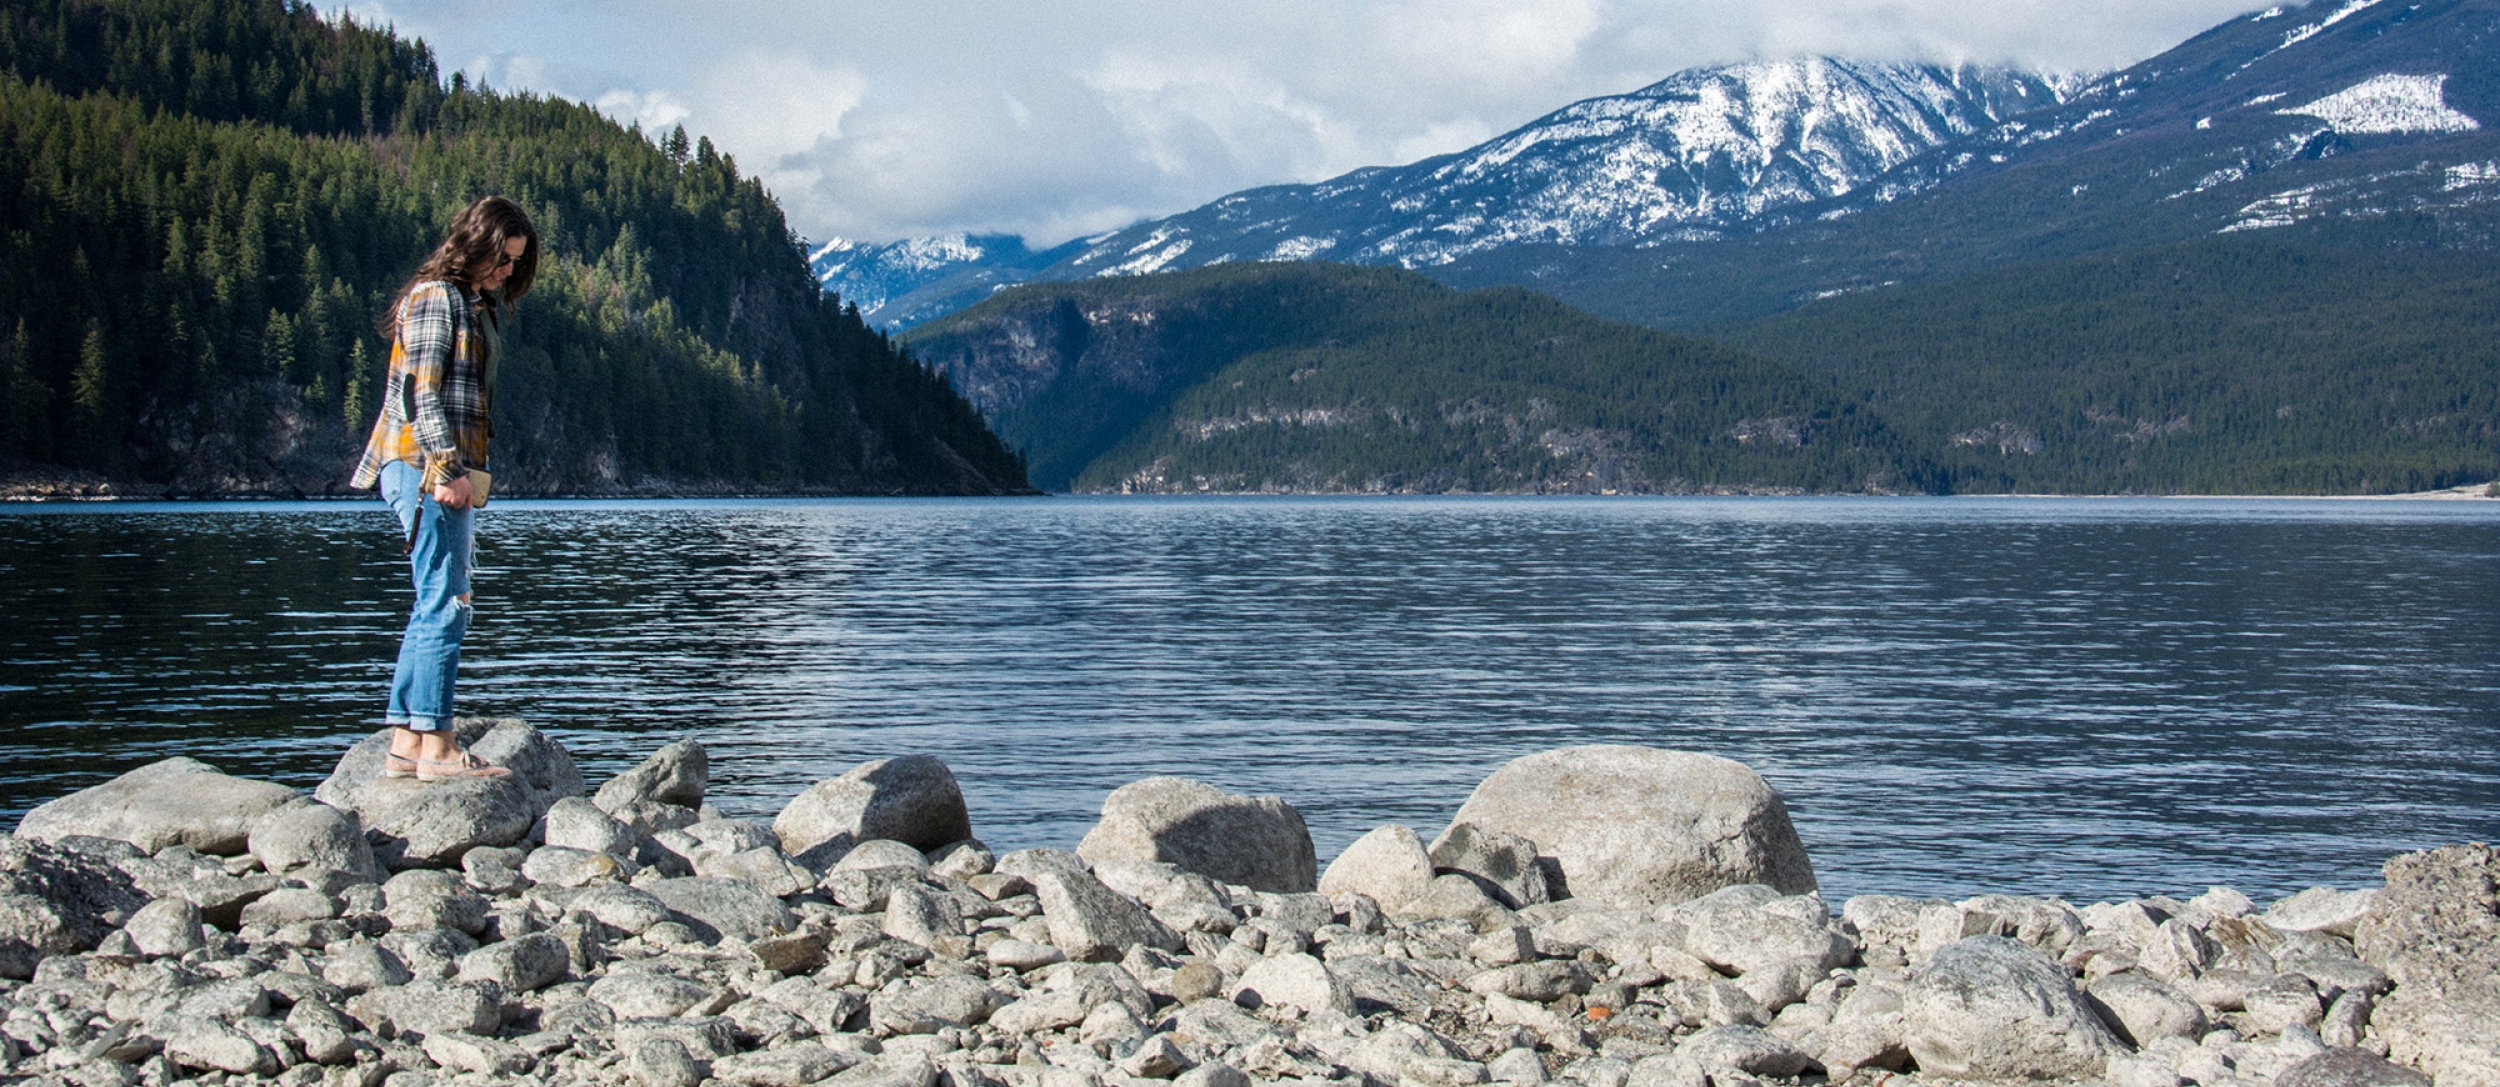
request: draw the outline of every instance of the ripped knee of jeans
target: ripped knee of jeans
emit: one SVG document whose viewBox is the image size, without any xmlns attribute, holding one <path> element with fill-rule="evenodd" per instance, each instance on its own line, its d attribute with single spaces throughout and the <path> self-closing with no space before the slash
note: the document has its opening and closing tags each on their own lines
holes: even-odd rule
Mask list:
<svg viewBox="0 0 2500 1087">
<path fill-rule="evenodd" d="M 472 593 L 461 593 L 455 599 L 455 606 L 463 611 L 468 611 L 473 609 Z"/>
</svg>

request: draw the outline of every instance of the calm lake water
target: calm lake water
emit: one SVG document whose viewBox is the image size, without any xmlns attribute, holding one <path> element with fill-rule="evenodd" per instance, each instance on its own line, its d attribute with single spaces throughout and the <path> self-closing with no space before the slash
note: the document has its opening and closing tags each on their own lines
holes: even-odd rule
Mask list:
<svg viewBox="0 0 2500 1087">
<path fill-rule="evenodd" d="M 1710 752 L 1751 764 L 1784 793 L 1828 895 L 2042 893 L 2087 900 L 2232 885 L 2262 900 L 2310 885 L 2369 885 L 2390 853 L 2500 835 L 2500 503 L 1910 499 L 1056 499 L 503 503 L 483 515 L 479 615 L 462 673 L 462 712 L 519 715 L 559 734 L 595 785 L 673 737 L 697 736 L 713 754 L 713 800 L 733 814 L 767 819 L 799 789 L 869 758 L 920 751 L 944 758 L 965 786 L 977 833 L 997 848 L 1075 844 L 1112 787 L 1173 773 L 1292 801 L 1309 820 L 1323 860 L 1384 821 L 1437 833 L 1478 780 L 1512 756 L 1567 744 L 1638 743 Z M 408 595 L 395 527 L 378 502 L 46 506 L 0 509 L 0 811 L 10 821 L 35 803 L 175 753 L 309 789 L 377 718 Z"/>
</svg>

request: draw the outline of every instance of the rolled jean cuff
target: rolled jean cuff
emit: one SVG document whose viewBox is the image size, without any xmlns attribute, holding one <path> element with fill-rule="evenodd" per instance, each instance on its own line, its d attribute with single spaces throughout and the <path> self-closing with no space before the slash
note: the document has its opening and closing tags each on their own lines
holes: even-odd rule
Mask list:
<svg viewBox="0 0 2500 1087">
<path fill-rule="evenodd" d="M 386 718 L 385 722 L 386 727 L 405 729 L 418 732 L 450 731 L 455 727 L 453 717 L 432 717 L 430 718 Z"/>
</svg>

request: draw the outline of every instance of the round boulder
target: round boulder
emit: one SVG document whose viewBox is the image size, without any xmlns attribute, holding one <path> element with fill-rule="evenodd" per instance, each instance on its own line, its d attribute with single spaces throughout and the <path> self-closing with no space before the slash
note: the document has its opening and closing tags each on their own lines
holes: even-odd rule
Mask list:
<svg viewBox="0 0 2500 1087">
<path fill-rule="evenodd" d="M 2076 990 L 2063 967 L 2031 947 L 2004 937 L 1973 936 L 1942 947 L 1908 982 L 1903 1003 L 1906 1043 L 1923 1076 L 1988 1081 L 2098 1077 L 2104 1073 L 2110 1057 L 2126 1050 Z"/>
<path fill-rule="evenodd" d="M 1121 860 L 1160 861 L 1223 882 L 1276 893 L 1312 892 L 1317 886 L 1316 852 L 1300 813 L 1278 797 L 1248 797 L 1225 793 L 1214 786 L 1175 777 L 1155 777 L 1125 785 L 1106 797 L 1100 822 L 1081 840 L 1076 853 L 1088 861 Z"/>
<path fill-rule="evenodd" d="M 1435 876 L 1433 862 L 1419 836 L 1412 829 L 1395 823 L 1376 828 L 1351 844 L 1328 866 L 1317 887 L 1322 894 L 1358 893 L 1370 897 L 1383 911 L 1396 912 L 1428 890 Z"/>
<path fill-rule="evenodd" d="M 1790 896 L 1818 890 L 1811 866 L 1780 796 L 1756 773 L 1739 763 L 1714 756 L 1627 745 L 1595 745 L 1559 749 L 1514 759 L 1480 783 L 1451 824 L 1532 840 L 1559 868 L 1564 886 L 1552 889 L 1555 896 L 1592 899 L 1614 907 L 1639 908 L 1687 901 L 1728 886 L 1762 883 Z M 1438 840 L 1431 851 L 1439 856 L 1450 843 Z"/>
<path fill-rule="evenodd" d="M 785 853 L 819 870 L 826 868 L 855 842 L 891 838 L 923 851 L 972 837 L 970 822 L 958 783 L 942 761 L 931 756 L 913 755 L 867 762 L 832 780 L 821 782 L 796 796 L 775 819 L 772 827 Z"/>
</svg>

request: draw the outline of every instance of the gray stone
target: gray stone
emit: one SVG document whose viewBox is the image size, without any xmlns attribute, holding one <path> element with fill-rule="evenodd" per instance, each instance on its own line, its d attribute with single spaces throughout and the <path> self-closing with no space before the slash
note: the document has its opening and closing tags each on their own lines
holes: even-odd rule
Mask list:
<svg viewBox="0 0 2500 1087">
<path fill-rule="evenodd" d="M 1101 818 L 1079 845 L 1076 853 L 1089 861 L 1116 859 L 1166 862 L 1224 883 L 1273 892 L 1310 892 L 1317 886 L 1316 853 L 1301 815 L 1280 798 L 1230 795 L 1213 786 L 1175 777 L 1155 777 L 1122 786 L 1105 798 Z"/>
<path fill-rule="evenodd" d="M 922 874 L 918 869 L 895 867 L 858 869 L 836 869 L 828 873 L 820 883 L 820 888 L 838 903 L 850 909 L 862 912 L 881 912 L 886 909 L 892 892 L 898 886 L 920 884 Z"/>
<path fill-rule="evenodd" d="M 2429 1073 L 2443 1087 L 2493 1087 L 2500 1084 L 2500 851 L 2479 843 L 2399 855 L 2382 866 L 2386 882 L 2354 929 L 2353 942 L 2362 960 L 2386 972 L 2395 989 L 2375 1005 L 2369 1021 L 2372 1032 L 2387 1045 L 2389 1058 Z"/>
<path fill-rule="evenodd" d="M 677 1016 L 691 1008 L 708 1003 L 718 995 L 716 990 L 697 981 L 656 972 L 612 973 L 591 982 L 587 994 L 590 999 L 610 1009 L 621 1019 L 663 1019 Z"/>
<path fill-rule="evenodd" d="M 786 933 L 797 927 L 797 918 L 778 898 L 742 881 L 701 877 L 655 880 L 643 889 L 668 906 L 678 920 L 688 923 L 705 942 L 716 943 L 725 938 L 743 942 Z"/>
<path fill-rule="evenodd" d="M 820 931 L 803 928 L 790 934 L 765 937 L 749 941 L 746 949 L 764 969 L 785 975 L 811 972 L 823 966 L 828 958 L 826 936 Z"/>
<path fill-rule="evenodd" d="M 2268 926 L 2281 932 L 2324 932 L 2347 937 L 2353 936 L 2359 923 L 2370 911 L 2376 894 L 2373 890 L 2338 891 L 2330 888 L 2313 887 L 2274 902 L 2262 917 Z"/>
<path fill-rule="evenodd" d="M 2432 1087 L 2433 1079 L 2416 1071 L 2393 1064 L 2374 1054 L 2356 1048 L 2333 1048 L 2302 1060 L 2276 1077 L 2274 1087 Z"/>
<path fill-rule="evenodd" d="M 1436 876 L 1422 894 L 1410 899 L 1394 912 L 1401 917 L 1417 920 L 1452 919 L 1472 922 L 1487 916 L 1490 911 L 1508 912 L 1486 892 L 1475 878 L 1459 874 Z"/>
<path fill-rule="evenodd" d="M 273 930 L 292 923 L 325 920 L 338 916 L 338 904 L 321 891 L 308 887 L 280 887 L 247 904 L 241 912 L 240 921 L 245 927 Z"/>
<path fill-rule="evenodd" d="M 1759 884 L 1724 888 L 1675 907 L 1664 916 L 1687 927 L 1683 949 L 1710 965 L 1741 974 L 1799 958 L 1816 960 L 1825 971 L 1847 963 L 1855 955 L 1855 946 L 1831 924 L 1819 897 L 1782 898 L 1773 889 Z"/>
<path fill-rule="evenodd" d="M 1227 1064 L 1219 1063 L 1207 1063 L 1185 1072 L 1173 1080 L 1175 1087 L 1251 1087 L 1254 1082 L 1248 1074 Z"/>
<path fill-rule="evenodd" d="M 356 814 L 373 842 L 377 859 L 390 868 L 451 866 L 474 846 L 513 846 L 524 841 L 533 825 L 560 799 L 580 795 L 583 785 L 571 758 L 554 739 L 518 719 L 461 718 L 455 721 L 455 735 L 474 755 L 513 771 L 507 777 L 425 783 L 412 778 L 387 778 L 382 773 L 391 730 L 379 731 L 352 747 L 314 795 L 323 803 Z"/>
<path fill-rule="evenodd" d="M 350 999 L 346 1011 L 371 1029 L 430 1034 L 451 1032 L 490 1034 L 502 1024 L 498 1002 L 476 988 L 465 985 L 448 985 L 419 981 L 395 988 L 371 989 Z"/>
<path fill-rule="evenodd" d="M 901 868 L 923 873 L 930 867 L 927 859 L 919 849 L 905 843 L 888 839 L 870 839 L 858 842 L 849 848 L 834 866 L 834 870 L 854 870 L 884 868 Z"/>
<path fill-rule="evenodd" d="M 784 852 L 795 857 L 829 845 L 846 849 L 850 843 L 874 839 L 892 839 L 925 850 L 972 837 L 970 821 L 954 776 L 939 759 L 917 755 L 872 761 L 804 791 L 787 805 L 772 823 Z"/>
<path fill-rule="evenodd" d="M 229 874 L 217 860 L 194 853 L 186 846 L 174 846 L 154 857 L 141 857 L 120 861 L 117 866 L 129 879 L 123 884 L 150 898 L 182 898 L 200 907 L 205 923 L 230 930 L 239 926 L 243 907 L 279 885 L 278 877 L 257 871 L 238 876 Z"/>
<path fill-rule="evenodd" d="M 588 800 L 578 797 L 562 797 L 553 803 L 544 816 L 538 836 L 544 845 L 631 859 L 635 854 L 638 837 L 633 828 L 619 821 Z"/>
<path fill-rule="evenodd" d="M 165 1031 L 164 1056 L 178 1066 L 192 1069 L 213 1070 L 239 1075 L 261 1074 L 277 1071 L 277 1061 L 268 1049 L 234 1026 L 216 1020 L 194 1017 L 182 1017 L 174 1021 Z"/>
<path fill-rule="evenodd" d="M 0 976 L 28 978 L 41 955 L 90 949 L 129 918 L 147 901 L 131 875 L 117 866 L 107 853 L 83 848 L 98 839 L 70 837 L 57 844 L 13 838 L 0 839 Z M 148 858 L 131 856 L 122 863 L 145 864 Z M 114 841 L 112 850 L 131 849 L 126 843 Z"/>
<path fill-rule="evenodd" d="M 132 914 L 124 929 L 144 955 L 160 957 L 179 957 L 206 947 L 206 935 L 199 906 L 187 900 L 178 898 L 164 898 L 149 903 Z"/>
<path fill-rule="evenodd" d="M 1352 989 L 1316 957 L 1297 953 L 1264 957 L 1246 969 L 1230 995 L 1236 1003 L 1253 1009 L 1273 1005 L 1295 1008 L 1307 1013 L 1328 1012 L 1350 1016 L 1357 1010 Z"/>
<path fill-rule="evenodd" d="M 1731 885 L 1762 882 L 1790 895 L 1816 890 L 1811 865 L 1779 795 L 1755 773 L 1736 762 L 1711 756 L 1634 746 L 1585 746 L 1550 751 L 1514 760 L 1479 784 L 1452 822 L 1525 837 L 1556 861 L 1565 885 L 1556 894 L 1632 908 L 1687 901 Z"/>
<path fill-rule="evenodd" d="M 799 893 L 810 888 L 817 880 L 812 872 L 790 861 L 775 847 L 764 846 L 731 853 L 703 852 L 696 855 L 693 867 L 696 875 L 708 878 L 731 879 L 749 884 L 766 894 L 778 897 Z"/>
<path fill-rule="evenodd" d="M 571 955 L 564 943 L 551 934 L 530 933 L 483 947 L 461 958 L 457 975 L 460 981 L 492 981 L 511 994 L 534 991 L 563 980 L 571 973 Z"/>
<path fill-rule="evenodd" d="M 1548 1082 L 1542 1062 L 1534 1049 L 1525 1047 L 1515 1047 L 1503 1052 L 1487 1063 L 1487 1073 L 1494 1082 L 1512 1084 L 1542 1084 Z"/>
<path fill-rule="evenodd" d="M 1516 999 L 1548 1004 L 1568 994 L 1586 994 L 1598 978 L 1585 963 L 1553 960 L 1518 964 L 1480 972 L 1467 979 L 1466 986 L 1470 991 L 1486 995 L 1497 994 Z"/>
<path fill-rule="evenodd" d="M 1903 1004 L 1906 1042 L 1923 1075 L 1977 1080 L 2036 1079 L 2100 1076 L 2111 1055 L 2124 1047 L 2083 1000 L 2060 965 L 2033 948 L 2004 937 L 1980 936 L 1963 939 L 1940 949 L 1909 981 Z"/>
<path fill-rule="evenodd" d="M 1430 858 L 1437 871 L 1453 871 L 1478 878 L 1494 899 L 1512 910 L 1547 902 L 1553 899 L 1536 843 L 1521 836 L 1461 822 L 1448 827 L 1431 847 Z"/>
<path fill-rule="evenodd" d="M 1677 1048 L 1677 1056 L 1690 1060 L 1712 1073 L 1735 1071 L 1757 1076 L 1794 1077 L 1817 1067 L 1818 1062 L 1792 1042 L 1754 1026 L 1744 1025 L 1723 1025 L 1707 1028 L 1686 1040 Z"/>
<path fill-rule="evenodd" d="M 891 890 L 880 930 L 886 935 L 955 957 L 960 957 L 969 951 L 970 942 L 963 934 L 963 919 L 959 902 L 953 895 L 919 883 L 899 884 Z"/>
<path fill-rule="evenodd" d="M 863 1058 L 858 1054 L 833 1050 L 816 1043 L 800 1043 L 782 1048 L 727 1056 L 713 1063 L 712 1073 L 715 1079 L 748 1087 L 801 1087 L 818 1082 L 860 1063 Z"/>
<path fill-rule="evenodd" d="M 1419 1024 L 1391 1020 L 1346 1052 L 1339 1060 L 1347 1068 L 1382 1082 L 1400 1083 L 1422 1062 L 1448 1062 L 1465 1060 L 1467 1052 L 1446 1038 Z"/>
<path fill-rule="evenodd" d="M 566 915 L 587 917 L 631 935 L 640 935 L 655 925 L 671 919 L 670 905 L 647 891 L 629 886 L 609 885 L 588 888 L 565 905 Z"/>
<path fill-rule="evenodd" d="M 939 847 L 926 853 L 931 873 L 945 878 L 965 880 L 992 872 L 996 861 L 995 856 L 982 842 L 968 839 Z"/>
<path fill-rule="evenodd" d="M 1359 1008 L 1367 1004 L 1385 1006 L 1408 1018 L 1421 1020 L 1433 1008 L 1435 996 L 1444 988 L 1441 980 L 1420 970 L 1410 960 L 1368 955 L 1329 959 L 1330 970 L 1347 985 Z M 1174 984 L 1177 988 L 1181 980 L 1176 972 Z"/>
<path fill-rule="evenodd" d="M 683 1042 L 669 1038 L 648 1038 L 627 1050 L 624 1066 L 627 1073 L 642 1087 L 695 1087 L 705 1078 L 702 1069 Z"/>
<path fill-rule="evenodd" d="M 396 931 L 446 927 L 474 936 L 484 931 L 490 909 L 484 899 L 472 892 L 460 877 L 438 870 L 412 870 L 399 873 L 382 886 L 386 904 L 384 913 Z"/>
<path fill-rule="evenodd" d="M 999 857 L 993 870 L 998 876 L 1022 878 L 1029 883 L 1034 877 L 1046 872 L 1089 874 L 1088 866 L 1084 859 L 1070 851 L 1052 848 L 1036 848 L 1014 851 Z"/>
<path fill-rule="evenodd" d="M 1089 874 L 1048 871 L 1032 877 L 1053 944 L 1073 959 L 1088 961 L 1118 960 L 1128 948 L 1142 944 L 1167 951 L 1181 949 L 1182 940 L 1141 905 L 1118 894 Z"/>
<path fill-rule="evenodd" d="M 355 1025 L 332 1004 L 318 999 L 298 999 L 285 1016 L 286 1028 L 297 1040 L 307 1059 L 322 1065 L 338 1065 L 352 1062 L 356 1049 L 354 1036 Z"/>
<path fill-rule="evenodd" d="M 631 861 L 612 853 L 588 851 L 564 846 L 549 845 L 530 851 L 520 867 L 520 874 L 530 883 L 574 888 L 616 883 L 632 878 L 636 871 Z"/>
<path fill-rule="evenodd" d="M 359 941 L 344 945 L 335 945 L 328 949 L 328 959 L 322 970 L 322 979 L 352 994 L 404 985 L 413 979 L 413 974 L 395 953 L 376 943 Z"/>
<path fill-rule="evenodd" d="M 691 739 L 681 739 L 665 745 L 633 769 L 601 785 L 592 802 L 604 812 L 630 811 L 637 804 L 658 803 L 691 809 L 701 806 L 708 781 L 708 758 L 701 744 Z"/>
<path fill-rule="evenodd" d="M 379 883 L 385 876 L 355 815 L 316 801 L 300 799 L 272 811 L 254 823 L 248 835 L 248 849 L 268 873 L 284 878 L 295 878 L 329 892 L 353 883 Z"/>
<path fill-rule="evenodd" d="M 937 1070 L 927 1055 L 915 1052 L 899 1052 L 882 1055 L 873 1060 L 847 1070 L 824 1082 L 829 1087 L 933 1087 L 937 1080 Z"/>
<path fill-rule="evenodd" d="M 1004 968 L 1021 972 L 1028 971 L 1066 961 L 1067 956 L 1055 946 L 1009 938 L 992 943 L 984 953 L 989 962 Z"/>
<path fill-rule="evenodd" d="M 2089 985 L 2089 995 L 2107 1011 L 2106 1019 L 2129 1044 L 2142 1048 L 2161 1038 L 2199 1039 L 2208 1026 L 2202 1007 L 2186 995 L 2154 976 L 2138 971 L 2123 971 L 2099 979 Z"/>
<path fill-rule="evenodd" d="M 2309 979 L 2295 975 L 2283 975 L 2246 994 L 2241 1001 L 2249 1026 L 2260 1034 L 2280 1034 L 2292 1026 L 2313 1030 L 2319 1025 L 2326 1009 Z"/>
<path fill-rule="evenodd" d="M 534 1063 L 528 1054 L 515 1045 L 494 1039 L 456 1033 L 442 1033 L 425 1036 L 421 1048 L 428 1058 L 440 1067 L 454 1072 L 493 1077 L 510 1076 L 528 1069 Z"/>
<path fill-rule="evenodd" d="M 931 1034 L 945 1028 L 976 1026 L 988 1020 L 1006 1001 L 978 977 L 955 975 L 926 979 L 905 979 L 869 997 L 871 1020 L 879 1030 L 894 1034 Z"/>
<path fill-rule="evenodd" d="M 77 835 L 124 840 L 151 854 L 178 844 L 212 855 L 233 855 L 245 852 L 251 827 L 261 817 L 298 797 L 295 790 L 272 783 L 228 776 L 205 762 L 177 756 L 149 764 L 109 781 L 36 806 L 24 816 L 15 833 L 18 838 L 50 842 Z"/>
<path fill-rule="evenodd" d="M 1902 989 L 1893 985 L 1868 983 L 1853 988 L 1834 1011 L 1833 1018 L 1817 1036 L 1819 1062 L 1823 1064 L 1832 1082 L 1842 1082 L 1862 1068 L 1902 1069 L 1910 1062 Z"/>
<path fill-rule="evenodd" d="M 1369 896 L 1382 910 L 1394 913 L 1426 892 L 1435 875 L 1433 861 L 1420 837 L 1409 827 L 1390 823 L 1376 828 L 1349 845 L 1328 867 L 1317 884 L 1321 894 L 1355 893 Z"/>
</svg>

